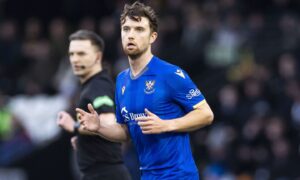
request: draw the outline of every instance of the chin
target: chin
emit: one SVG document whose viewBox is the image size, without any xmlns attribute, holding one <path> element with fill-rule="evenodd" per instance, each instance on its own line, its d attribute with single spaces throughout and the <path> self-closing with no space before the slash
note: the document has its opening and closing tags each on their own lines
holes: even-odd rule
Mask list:
<svg viewBox="0 0 300 180">
<path fill-rule="evenodd" d="M 143 52 L 135 50 L 133 51 L 125 50 L 125 54 L 131 58 L 133 60 L 137 59 L 139 57 L 143 54 Z"/>
<path fill-rule="evenodd" d="M 79 76 L 81 76 L 85 73 L 78 71 L 73 71 L 74 75 Z"/>
<path fill-rule="evenodd" d="M 124 51 L 126 55 L 133 55 L 138 53 L 137 50 L 131 50 L 125 49 Z"/>
</svg>

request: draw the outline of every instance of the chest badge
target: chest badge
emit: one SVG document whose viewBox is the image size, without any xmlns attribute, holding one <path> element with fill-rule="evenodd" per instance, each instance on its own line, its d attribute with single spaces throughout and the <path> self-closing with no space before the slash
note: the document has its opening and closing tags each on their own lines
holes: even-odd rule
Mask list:
<svg viewBox="0 0 300 180">
<path fill-rule="evenodd" d="M 145 81 L 145 87 L 144 92 L 147 94 L 151 94 L 155 91 L 154 84 L 155 86 L 155 81 L 153 80 L 148 80 L 150 81 Z"/>
<path fill-rule="evenodd" d="M 125 86 L 123 86 L 121 90 L 122 92 L 122 96 L 124 94 L 125 90 Z"/>
</svg>

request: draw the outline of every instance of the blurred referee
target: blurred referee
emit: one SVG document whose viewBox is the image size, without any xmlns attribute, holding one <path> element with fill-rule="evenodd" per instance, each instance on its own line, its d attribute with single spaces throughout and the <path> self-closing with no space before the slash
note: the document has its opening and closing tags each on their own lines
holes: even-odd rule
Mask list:
<svg viewBox="0 0 300 180">
<path fill-rule="evenodd" d="M 82 87 L 79 101 L 77 103 L 77 107 L 81 108 L 87 111 L 87 104 L 91 103 L 96 111 L 100 114 L 105 116 L 107 121 L 115 121 L 114 108 L 114 85 L 106 70 L 103 70 L 101 64 L 104 47 L 104 41 L 96 33 L 85 30 L 80 30 L 70 35 L 69 54 L 70 62 L 72 66 L 73 72 L 79 79 Z M 77 121 L 79 117 L 77 114 L 76 122 L 69 113 L 63 111 L 58 114 L 57 124 L 67 131 L 75 134 L 71 141 L 76 152 L 79 168 L 83 175 L 82 180 L 121 180 L 119 179 L 126 180 L 131 178 L 122 160 L 121 147 L 119 143 L 112 142 L 83 129 Z"/>
</svg>

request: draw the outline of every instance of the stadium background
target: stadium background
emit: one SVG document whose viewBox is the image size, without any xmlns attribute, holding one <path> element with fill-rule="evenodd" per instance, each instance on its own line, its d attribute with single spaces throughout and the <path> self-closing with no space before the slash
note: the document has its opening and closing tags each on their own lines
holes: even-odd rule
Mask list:
<svg viewBox="0 0 300 180">
<path fill-rule="evenodd" d="M 249 1 L 227 0 L 150 0 L 145 2 L 155 8 L 159 15 L 159 37 L 153 48 L 154 53 L 160 57 L 178 65 L 187 71 L 205 95 L 215 114 L 215 120 L 212 126 L 191 133 L 191 140 L 195 159 L 204 179 L 300 179 L 300 153 L 300 92 L 299 69 L 300 47 L 300 23 L 299 19 L 300 1 L 286 0 L 253 0 Z M 70 135 L 61 131 L 55 124 L 56 113 L 63 108 L 73 112 L 74 100 L 78 92 L 78 82 L 72 74 L 67 57 L 68 35 L 78 29 L 88 29 L 96 31 L 105 39 L 106 47 L 104 58 L 106 66 L 114 77 L 122 70 L 128 66 L 126 58 L 121 50 L 119 16 L 126 1 L 116 0 L 53 0 L 49 1 L 29 0 L 0 0 L 0 180 L 7 180 L 76 180 L 78 176 L 69 140 Z M 138 174 L 136 157 L 130 144 L 125 144 L 124 149 L 124 158 L 134 177 L 138 178 Z"/>
</svg>

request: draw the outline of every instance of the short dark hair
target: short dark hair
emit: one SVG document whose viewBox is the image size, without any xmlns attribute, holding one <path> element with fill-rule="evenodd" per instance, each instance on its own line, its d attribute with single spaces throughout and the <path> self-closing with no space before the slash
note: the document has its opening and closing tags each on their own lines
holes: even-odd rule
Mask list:
<svg viewBox="0 0 300 180">
<path fill-rule="evenodd" d="M 124 7 L 123 11 L 120 18 L 121 25 L 125 23 L 125 20 L 127 16 L 131 19 L 135 21 L 140 21 L 142 16 L 148 18 L 150 24 L 150 28 L 152 32 L 157 32 L 158 30 L 158 20 L 157 16 L 155 12 L 150 6 L 146 6 L 146 5 L 140 2 L 137 1 L 131 5 L 126 4 Z"/>
<path fill-rule="evenodd" d="M 79 30 L 73 33 L 69 36 L 69 41 L 76 40 L 90 40 L 92 44 L 92 45 L 96 46 L 99 50 L 99 51 L 103 52 L 104 50 L 104 45 L 105 47 L 104 41 L 100 36 L 93 32 L 88 30 Z"/>
</svg>

